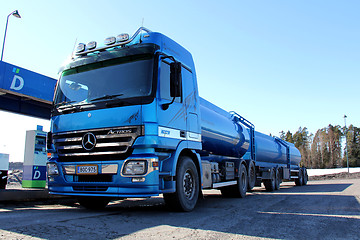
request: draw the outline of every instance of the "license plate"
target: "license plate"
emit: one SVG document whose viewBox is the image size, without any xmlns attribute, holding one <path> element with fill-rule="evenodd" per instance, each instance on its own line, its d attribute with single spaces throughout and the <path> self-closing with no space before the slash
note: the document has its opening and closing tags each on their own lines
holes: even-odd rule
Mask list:
<svg viewBox="0 0 360 240">
<path fill-rule="evenodd" d="M 76 168 L 76 172 L 77 174 L 90 175 L 94 175 L 98 174 L 98 166 L 96 165 L 77 165 Z"/>
</svg>

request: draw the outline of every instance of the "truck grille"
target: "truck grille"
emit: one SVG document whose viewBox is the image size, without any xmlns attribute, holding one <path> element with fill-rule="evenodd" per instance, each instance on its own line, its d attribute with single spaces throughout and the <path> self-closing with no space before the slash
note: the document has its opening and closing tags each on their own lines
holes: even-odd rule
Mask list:
<svg viewBox="0 0 360 240">
<path fill-rule="evenodd" d="M 53 140 L 59 157 L 59 161 L 65 162 L 74 161 L 94 161 L 117 160 L 125 158 L 132 153 L 130 148 L 137 137 L 143 135 L 143 126 L 130 126 L 128 127 L 108 128 L 85 130 L 52 134 Z"/>
</svg>

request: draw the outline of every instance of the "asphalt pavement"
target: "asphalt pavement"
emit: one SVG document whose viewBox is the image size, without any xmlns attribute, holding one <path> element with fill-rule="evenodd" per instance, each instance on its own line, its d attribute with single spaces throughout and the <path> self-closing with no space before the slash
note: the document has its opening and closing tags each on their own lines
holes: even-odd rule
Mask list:
<svg viewBox="0 0 360 240">
<path fill-rule="evenodd" d="M 166 207 L 161 197 L 146 199 L 138 199 L 134 198 L 112 202 L 107 208 L 101 211 L 92 211 L 82 208 L 73 199 L 50 199 L 43 201 L 31 202 L 0 203 L 0 239 L 147 239 L 283 239 L 360 239 L 360 179 L 338 179 L 322 181 L 309 181 L 307 186 L 296 187 L 292 182 L 282 184 L 280 190 L 273 192 L 266 192 L 264 187 L 256 188 L 243 199 L 233 198 L 223 198 L 218 190 L 204 191 L 204 197 L 193 212 L 186 213 L 172 212 Z"/>
</svg>

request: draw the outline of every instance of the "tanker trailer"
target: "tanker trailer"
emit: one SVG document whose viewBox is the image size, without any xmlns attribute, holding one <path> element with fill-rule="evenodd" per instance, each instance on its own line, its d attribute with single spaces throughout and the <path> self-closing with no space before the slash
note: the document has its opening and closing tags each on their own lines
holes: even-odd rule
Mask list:
<svg viewBox="0 0 360 240">
<path fill-rule="evenodd" d="M 291 143 L 284 141 L 279 138 L 266 135 L 256 131 L 254 125 L 238 114 L 234 112 L 227 112 L 204 99 L 200 98 L 201 126 L 202 147 L 201 156 L 203 168 L 203 177 L 205 183 L 205 187 L 219 188 L 224 196 L 238 196 L 243 197 L 244 190 L 239 192 L 239 185 L 234 179 L 241 178 L 238 172 L 242 163 L 247 170 L 247 190 L 251 190 L 255 186 L 261 186 L 262 181 L 267 191 L 279 190 L 280 184 L 283 180 L 294 180 L 297 185 L 303 185 L 307 184 L 307 173 L 305 168 L 300 168 L 301 155 L 298 149 Z M 211 182 L 206 180 L 206 175 L 212 177 Z M 211 169 L 211 173 L 206 173 L 206 169 Z M 207 168 L 206 165 L 212 166 Z"/>
</svg>

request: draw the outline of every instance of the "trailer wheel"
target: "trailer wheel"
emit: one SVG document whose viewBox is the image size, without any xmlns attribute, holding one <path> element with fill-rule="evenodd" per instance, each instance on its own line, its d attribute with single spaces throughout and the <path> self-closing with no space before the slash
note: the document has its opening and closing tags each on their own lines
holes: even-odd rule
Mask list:
<svg viewBox="0 0 360 240">
<path fill-rule="evenodd" d="M 164 194 L 164 199 L 166 204 L 172 209 L 178 211 L 184 211 L 186 212 L 191 211 L 194 209 L 198 199 L 200 189 L 199 178 L 197 169 L 194 163 L 191 158 L 187 157 L 181 157 L 178 164 L 177 168 L 176 179 L 176 192 L 172 193 Z"/>
<path fill-rule="evenodd" d="M 270 179 L 267 179 L 263 181 L 265 187 L 268 192 L 270 192 L 274 191 L 276 186 L 275 187 L 276 183 L 276 173 L 274 168 L 271 169 L 271 174 Z"/>
<path fill-rule="evenodd" d="M 256 172 L 255 165 L 253 161 L 251 161 L 249 165 L 248 176 L 248 191 L 250 191 L 254 188 L 256 181 Z"/>
<path fill-rule="evenodd" d="M 281 176 L 281 172 L 280 168 L 277 168 L 276 171 L 275 187 L 275 190 L 279 190 L 280 188 L 281 180 L 282 182 Z"/>
<path fill-rule="evenodd" d="M 243 164 L 241 164 L 240 167 L 239 172 L 239 176 L 237 179 L 237 184 L 232 186 L 224 187 L 220 189 L 222 196 L 226 197 L 239 198 L 237 197 L 243 198 L 246 196 L 246 192 L 248 187 L 248 178 L 246 166 Z"/>
<path fill-rule="evenodd" d="M 103 197 L 79 197 L 78 200 L 79 204 L 83 207 L 93 210 L 99 210 L 103 209 L 107 206 L 110 201 L 110 199 Z"/>
<path fill-rule="evenodd" d="M 307 169 L 304 167 L 302 168 L 303 176 L 303 185 L 307 185 L 308 179 Z"/>
<path fill-rule="evenodd" d="M 302 168 L 300 168 L 298 173 L 298 177 L 299 178 L 295 179 L 295 182 L 296 186 L 302 186 L 303 184 L 303 173 Z"/>
</svg>

